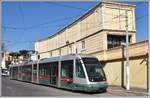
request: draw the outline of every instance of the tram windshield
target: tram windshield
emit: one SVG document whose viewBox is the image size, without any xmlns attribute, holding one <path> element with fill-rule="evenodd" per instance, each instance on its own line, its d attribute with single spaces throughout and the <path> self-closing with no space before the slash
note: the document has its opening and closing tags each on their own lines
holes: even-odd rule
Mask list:
<svg viewBox="0 0 150 98">
<path fill-rule="evenodd" d="M 89 79 L 90 82 L 96 82 L 105 81 L 106 80 L 104 72 L 102 68 L 102 66 L 96 58 L 82 58 L 83 62 L 84 62 L 85 68 L 86 68 Z"/>
</svg>

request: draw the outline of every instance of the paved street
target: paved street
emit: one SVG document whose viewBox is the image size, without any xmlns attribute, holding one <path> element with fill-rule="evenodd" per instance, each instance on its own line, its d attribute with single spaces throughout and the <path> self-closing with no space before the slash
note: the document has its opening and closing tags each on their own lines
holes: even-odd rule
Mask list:
<svg viewBox="0 0 150 98">
<path fill-rule="evenodd" d="M 73 96 L 71 97 L 76 96 L 74 97 L 79 96 L 86 96 L 90 97 L 90 96 L 94 97 L 105 96 L 147 96 L 147 94 L 146 90 L 136 89 L 132 89 L 131 91 L 127 91 L 124 89 L 120 87 L 109 87 L 106 93 L 100 93 L 92 94 L 77 92 L 73 92 L 65 90 L 60 89 L 47 86 L 33 84 L 31 83 L 22 82 L 14 80 L 11 80 L 7 77 L 2 77 L 2 96 Z"/>
</svg>

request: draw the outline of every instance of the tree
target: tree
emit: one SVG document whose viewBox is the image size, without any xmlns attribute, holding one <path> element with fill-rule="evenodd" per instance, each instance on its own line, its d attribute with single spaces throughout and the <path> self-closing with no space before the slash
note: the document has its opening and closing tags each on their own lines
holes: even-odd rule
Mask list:
<svg viewBox="0 0 150 98">
<path fill-rule="evenodd" d="M 26 60 L 30 59 L 31 54 L 35 53 L 35 51 L 33 50 L 21 50 L 19 51 L 20 55 L 24 56 L 23 57 L 23 60 Z"/>
<path fill-rule="evenodd" d="M 8 54 L 11 56 L 13 57 L 11 58 L 17 59 L 19 59 L 17 58 L 21 55 L 17 52 L 12 52 Z"/>
<path fill-rule="evenodd" d="M 22 57 L 23 55 L 23 60 L 27 60 L 29 57 L 29 50 L 20 50 L 19 52 Z"/>
<path fill-rule="evenodd" d="M 12 58 L 14 62 L 14 63 L 18 62 L 18 59 L 20 55 L 18 52 L 12 52 L 8 54 L 12 57 Z"/>
</svg>

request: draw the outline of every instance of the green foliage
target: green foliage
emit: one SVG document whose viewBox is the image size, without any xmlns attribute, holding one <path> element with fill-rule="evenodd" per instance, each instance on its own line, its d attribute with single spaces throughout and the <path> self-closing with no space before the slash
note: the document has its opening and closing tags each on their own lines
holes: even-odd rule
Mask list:
<svg viewBox="0 0 150 98">
<path fill-rule="evenodd" d="M 28 50 L 22 49 L 24 50 L 20 50 L 19 52 L 13 52 L 9 53 L 10 57 L 11 55 L 13 59 L 18 59 L 20 57 L 18 56 L 23 56 L 23 60 L 29 60 L 27 59 L 31 56 L 29 55 L 35 52 L 34 50 Z"/>
<path fill-rule="evenodd" d="M 19 51 L 20 55 L 23 55 L 24 56 L 29 54 L 29 50 L 21 50 Z"/>
<path fill-rule="evenodd" d="M 17 52 L 12 52 L 8 54 L 14 58 L 17 58 L 21 55 Z"/>
</svg>

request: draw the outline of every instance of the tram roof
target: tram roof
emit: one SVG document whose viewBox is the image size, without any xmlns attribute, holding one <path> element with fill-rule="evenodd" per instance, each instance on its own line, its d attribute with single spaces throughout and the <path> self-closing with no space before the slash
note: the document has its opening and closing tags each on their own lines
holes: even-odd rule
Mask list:
<svg viewBox="0 0 150 98">
<path fill-rule="evenodd" d="M 49 58 L 45 58 L 38 60 L 26 62 L 21 63 L 12 65 L 10 65 L 10 67 L 15 66 L 13 67 L 18 66 L 28 65 L 37 64 L 39 61 L 40 65 L 42 63 L 54 62 L 58 62 L 59 60 L 63 61 L 68 60 L 72 60 L 79 57 L 84 58 L 84 57 L 91 58 L 96 58 L 94 56 L 86 54 L 68 54 L 68 55 L 53 57 Z"/>
<path fill-rule="evenodd" d="M 13 67 L 17 66 L 30 65 L 38 63 L 37 62 L 37 60 L 33 61 L 25 62 L 17 64 L 13 64 L 9 65 L 10 67 L 15 66 Z"/>
<path fill-rule="evenodd" d="M 96 57 L 86 54 L 70 54 L 62 56 L 48 58 L 42 59 L 38 62 L 41 63 L 55 62 L 61 60 L 61 61 L 70 60 L 74 60 L 72 59 L 76 58 L 80 56 L 81 58 L 86 57 L 94 58 Z"/>
</svg>

